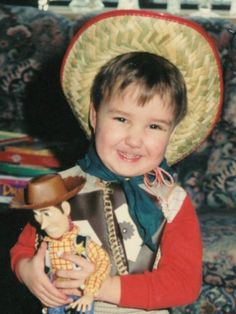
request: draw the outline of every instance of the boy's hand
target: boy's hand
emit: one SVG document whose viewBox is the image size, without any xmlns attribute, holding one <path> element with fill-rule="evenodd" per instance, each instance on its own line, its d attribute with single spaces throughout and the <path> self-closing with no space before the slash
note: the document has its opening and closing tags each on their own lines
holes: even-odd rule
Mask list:
<svg viewBox="0 0 236 314">
<path fill-rule="evenodd" d="M 94 272 L 95 268 L 93 264 L 81 256 L 63 253 L 62 258 L 72 262 L 76 267 L 75 269 L 71 270 L 60 270 L 57 272 L 57 276 L 61 279 L 55 280 L 54 285 L 58 288 L 63 289 L 63 292 L 68 295 L 76 295 L 80 297 L 81 293 L 80 289 L 83 289 L 84 283 L 87 278 Z M 64 278 L 67 280 L 60 280 L 62 279 L 60 278 Z"/>
<path fill-rule="evenodd" d="M 36 255 L 31 259 L 24 259 L 19 262 L 17 267 L 20 277 L 23 282 L 28 288 L 45 306 L 50 307 L 55 307 L 72 302 L 66 295 L 53 286 L 48 277 L 45 273 L 44 268 L 44 261 L 47 245 L 43 242 L 40 247 Z"/>
<path fill-rule="evenodd" d="M 54 283 L 57 288 L 63 289 L 63 292 L 68 295 L 74 295 L 81 296 L 82 292 L 82 288 L 81 288 L 84 284 L 85 280 L 95 271 L 95 267 L 92 263 L 80 256 L 68 254 L 63 254 L 62 257 L 67 260 L 73 262 L 78 268 L 74 270 L 61 270 L 57 272 L 57 276 L 68 280 L 58 280 Z M 120 300 L 121 291 L 120 284 L 120 279 L 118 275 L 113 277 L 109 276 L 103 283 L 100 290 L 96 296 L 95 295 L 95 300 L 99 300 L 115 304 L 119 304 Z"/>
</svg>

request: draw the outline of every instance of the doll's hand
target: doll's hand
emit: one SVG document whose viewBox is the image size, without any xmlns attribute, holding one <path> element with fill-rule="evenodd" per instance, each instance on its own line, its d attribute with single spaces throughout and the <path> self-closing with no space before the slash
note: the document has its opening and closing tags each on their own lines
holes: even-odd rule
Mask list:
<svg viewBox="0 0 236 314">
<path fill-rule="evenodd" d="M 29 259 L 23 259 L 18 263 L 17 268 L 19 274 L 22 281 L 35 296 L 45 305 L 49 307 L 54 307 L 62 305 L 67 303 L 71 301 L 66 295 L 54 287 L 48 278 L 44 271 L 44 260 L 47 246 L 46 243 L 42 243 L 37 253 L 33 258 Z"/>
<path fill-rule="evenodd" d="M 56 274 L 59 279 L 54 282 L 54 285 L 58 288 L 63 289 L 63 292 L 68 295 L 74 295 L 81 296 L 81 291 L 77 289 L 83 287 L 85 280 L 94 272 L 95 268 L 93 264 L 84 258 L 80 256 L 76 255 L 68 254 L 63 253 L 62 258 L 72 262 L 76 267 L 75 269 L 71 270 L 59 270 Z M 64 278 L 68 280 L 61 280 L 61 278 Z"/>
<path fill-rule="evenodd" d="M 92 295 L 84 295 L 79 299 L 71 303 L 70 306 L 71 308 L 76 309 L 76 312 L 81 312 L 86 313 L 86 311 L 90 311 L 92 307 L 92 303 L 94 300 L 94 296 Z"/>
</svg>

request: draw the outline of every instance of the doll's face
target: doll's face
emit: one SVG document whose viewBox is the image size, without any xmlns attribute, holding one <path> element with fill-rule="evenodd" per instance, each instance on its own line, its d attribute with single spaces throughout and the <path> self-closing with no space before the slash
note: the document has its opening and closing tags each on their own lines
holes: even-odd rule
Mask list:
<svg viewBox="0 0 236 314">
<path fill-rule="evenodd" d="M 127 177 L 141 175 L 150 171 L 159 165 L 163 159 L 172 133 L 174 129 L 174 115 L 173 110 L 169 104 L 157 94 L 143 106 L 137 105 L 137 91 L 134 86 L 129 86 L 122 96 L 112 98 L 109 103 L 102 103 L 97 112 L 91 106 L 90 117 L 91 126 L 94 130 L 96 150 L 100 158 L 107 168 L 116 174 Z"/>
<path fill-rule="evenodd" d="M 66 202 L 63 202 L 62 210 L 57 207 L 53 206 L 36 210 L 34 210 L 34 217 L 36 221 L 40 224 L 42 230 L 46 232 L 48 236 L 55 239 L 59 238 L 64 234 L 69 231 L 70 226 L 69 213 L 67 206 L 70 204 Z M 64 204 L 69 204 L 67 205 Z"/>
</svg>

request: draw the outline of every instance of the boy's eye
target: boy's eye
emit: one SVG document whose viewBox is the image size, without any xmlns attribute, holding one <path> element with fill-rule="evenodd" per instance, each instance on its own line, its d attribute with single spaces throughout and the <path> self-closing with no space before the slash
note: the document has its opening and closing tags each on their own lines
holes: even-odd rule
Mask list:
<svg viewBox="0 0 236 314">
<path fill-rule="evenodd" d="M 118 121 L 123 123 L 127 121 L 127 119 L 123 117 L 115 117 L 114 119 Z"/>
<path fill-rule="evenodd" d="M 148 127 L 150 127 L 150 129 L 157 130 L 163 130 L 163 127 L 157 124 L 152 124 Z"/>
</svg>

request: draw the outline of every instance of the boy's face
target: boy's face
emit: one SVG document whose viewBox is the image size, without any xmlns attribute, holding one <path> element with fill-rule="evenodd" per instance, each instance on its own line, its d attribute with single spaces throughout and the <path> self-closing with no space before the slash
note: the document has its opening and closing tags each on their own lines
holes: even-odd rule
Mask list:
<svg viewBox="0 0 236 314">
<path fill-rule="evenodd" d="M 95 140 L 97 153 L 107 168 L 116 174 L 127 177 L 141 175 L 150 171 L 161 163 L 164 157 L 167 146 L 174 128 L 174 113 L 170 106 L 158 95 L 155 96 L 143 106 L 137 105 L 137 87 L 130 85 L 120 97 L 113 97 L 109 103 L 103 103 L 97 113 L 92 106 L 90 114 L 90 121 L 95 133 Z"/>
<path fill-rule="evenodd" d="M 70 225 L 69 218 L 67 212 L 63 212 L 58 208 L 54 206 L 51 206 L 46 208 L 35 210 L 33 211 L 35 220 L 40 224 L 42 230 L 46 232 L 48 236 L 55 239 L 59 238 L 65 233 L 69 231 L 69 223 Z"/>
</svg>

